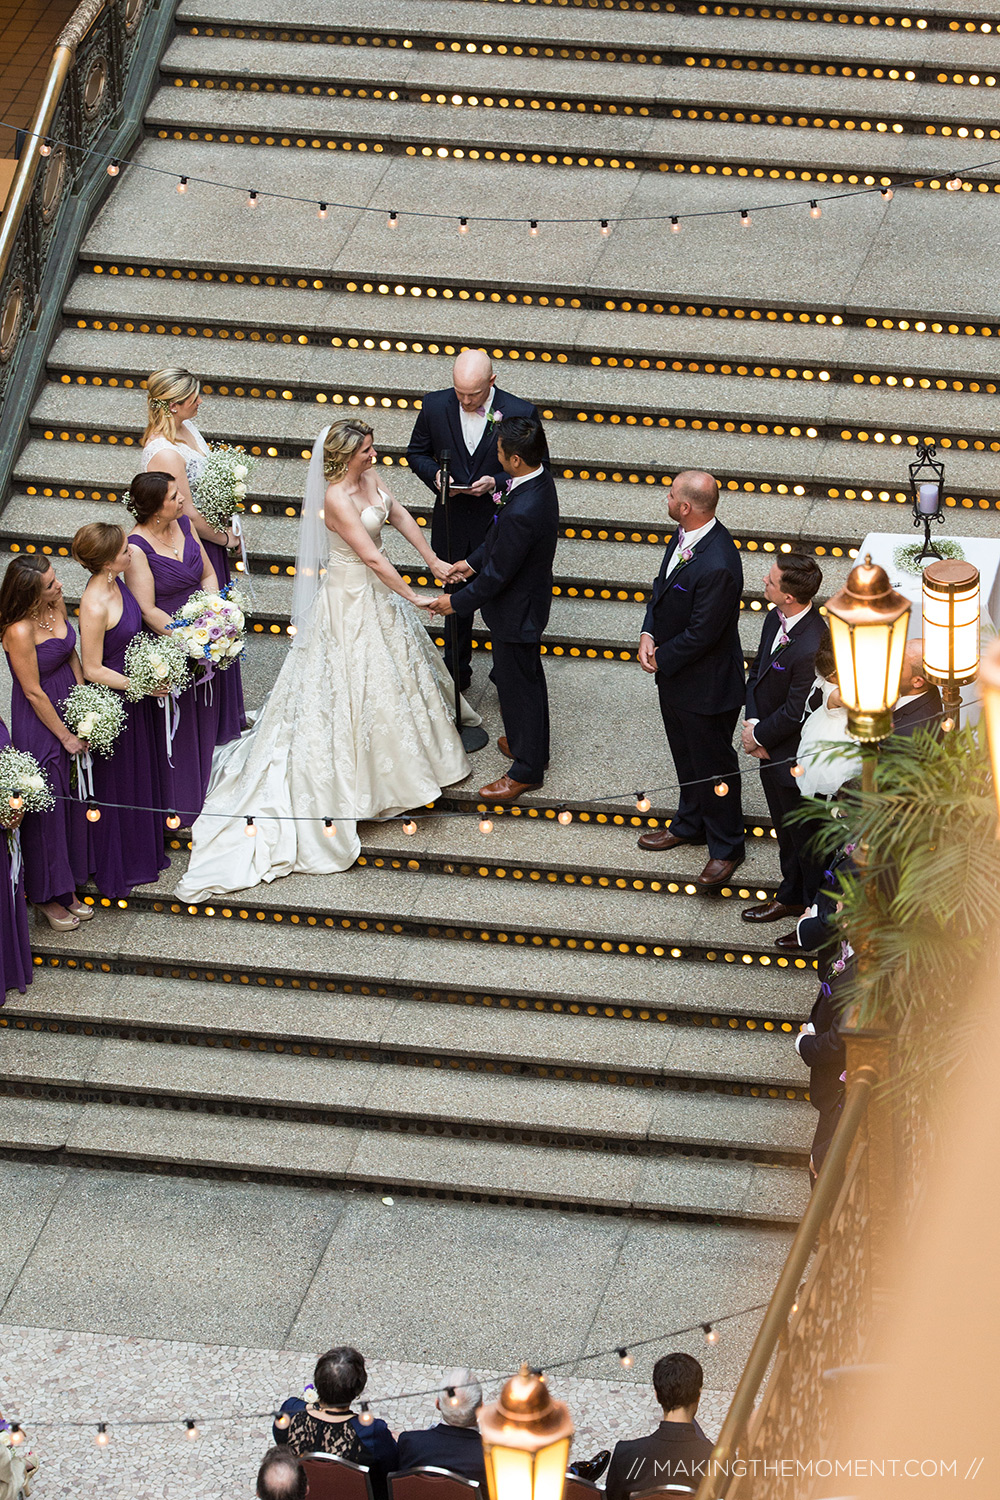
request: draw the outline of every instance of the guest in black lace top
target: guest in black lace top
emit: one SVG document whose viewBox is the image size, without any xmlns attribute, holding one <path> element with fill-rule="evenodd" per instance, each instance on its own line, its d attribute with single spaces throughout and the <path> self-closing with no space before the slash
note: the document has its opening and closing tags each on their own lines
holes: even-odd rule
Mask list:
<svg viewBox="0 0 1000 1500">
<path fill-rule="evenodd" d="M 387 1475 L 397 1467 L 396 1443 L 386 1423 L 378 1418 L 366 1424 L 352 1411 L 352 1406 L 367 1386 L 367 1373 L 362 1355 L 355 1349 L 346 1346 L 332 1349 L 320 1357 L 314 1371 L 315 1401 L 308 1405 L 300 1399 L 291 1398 L 282 1405 L 281 1412 L 291 1418 L 287 1429 L 274 1427 L 275 1442 L 287 1444 L 296 1453 L 323 1452 L 333 1454 L 368 1468 L 375 1500 L 385 1500 Z"/>
</svg>

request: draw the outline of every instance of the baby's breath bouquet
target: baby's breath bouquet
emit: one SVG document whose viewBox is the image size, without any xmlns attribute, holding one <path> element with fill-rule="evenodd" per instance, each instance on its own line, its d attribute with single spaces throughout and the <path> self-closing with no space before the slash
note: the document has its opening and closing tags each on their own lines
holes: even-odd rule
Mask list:
<svg viewBox="0 0 1000 1500">
<path fill-rule="evenodd" d="M 132 639 L 126 649 L 123 669 L 129 681 L 126 697 L 133 702 L 164 688 L 180 693 L 188 684 L 191 672 L 189 657 L 182 643 L 169 635 L 157 636 L 142 631 Z"/>
<path fill-rule="evenodd" d="M 218 444 L 211 447 L 203 471 L 194 488 L 194 503 L 206 521 L 217 530 L 226 531 L 230 526 L 233 515 L 244 510 L 247 491 L 247 482 L 258 461 L 240 449 L 228 444 Z"/>
<path fill-rule="evenodd" d="M 49 781 L 36 759 L 31 754 L 9 746 L 0 751 L 0 819 L 6 817 L 8 813 L 21 811 L 36 813 L 49 811 L 56 805 Z"/>
<path fill-rule="evenodd" d="M 107 756 L 111 754 L 117 739 L 125 725 L 126 715 L 121 696 L 108 686 L 102 684 L 87 683 L 76 685 L 61 706 L 64 722 L 82 740 L 87 742 L 89 750 Z"/>
</svg>

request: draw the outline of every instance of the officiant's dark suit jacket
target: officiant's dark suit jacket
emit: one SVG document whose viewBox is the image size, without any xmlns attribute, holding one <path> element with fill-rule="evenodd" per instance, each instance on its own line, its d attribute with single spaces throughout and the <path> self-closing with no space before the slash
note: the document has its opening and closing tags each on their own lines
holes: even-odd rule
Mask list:
<svg viewBox="0 0 1000 1500">
<path fill-rule="evenodd" d="M 761 764 L 773 778 L 788 788 L 796 787 L 791 769 L 798 747 L 805 707 L 814 684 L 816 651 L 829 630 L 815 605 L 789 634 L 789 643 L 773 655 L 772 649 L 781 624 L 777 611 L 770 611 L 764 621 L 758 654 L 749 671 L 746 687 L 746 718 L 760 720 L 754 727 L 754 738 L 768 751 L 773 768 L 766 761 Z"/>
<path fill-rule="evenodd" d="M 497 440 L 502 430 L 503 418 L 528 417 L 539 420 L 535 405 L 495 387 L 492 411 L 502 413 L 501 422 L 487 422 L 482 438 L 474 453 L 469 455 L 462 430 L 459 402 L 453 387 L 424 395 L 421 411 L 417 417 L 406 453 L 407 463 L 435 496 L 435 507 L 432 519 L 431 542 L 436 553 L 450 562 L 469 558 L 470 553 L 482 544 L 495 512 L 490 492 L 484 496 L 454 495 L 450 509 L 451 551 L 446 550 L 444 514 L 435 483 L 443 449 L 449 451 L 452 484 L 469 484 L 488 474 L 501 485 L 505 475 L 497 456 Z"/>
<path fill-rule="evenodd" d="M 656 644 L 657 682 L 662 695 L 691 712 L 711 715 L 740 707 L 744 696 L 743 656 L 738 627 L 743 578 L 741 557 L 728 530 L 718 520 L 710 532 L 695 545 L 690 562 L 680 564 L 668 578 L 665 572 L 677 548 L 677 534 L 668 543 L 646 612 L 642 630 L 652 636 Z"/>
<path fill-rule="evenodd" d="M 549 619 L 553 579 L 552 568 L 558 536 L 558 501 L 555 485 L 548 470 L 515 488 L 502 508 L 490 507 L 492 514 L 484 542 L 466 559 L 477 575 L 451 597 L 455 614 L 470 616 L 478 608 L 494 640 L 523 644 L 538 643 Z"/>
<path fill-rule="evenodd" d="M 927 690 L 909 703 L 898 706 L 893 710 L 893 736 L 911 737 L 918 729 L 924 729 L 937 736 L 940 732 L 939 727 L 943 714 L 943 707 L 940 693 L 937 685 L 930 685 Z"/>
</svg>

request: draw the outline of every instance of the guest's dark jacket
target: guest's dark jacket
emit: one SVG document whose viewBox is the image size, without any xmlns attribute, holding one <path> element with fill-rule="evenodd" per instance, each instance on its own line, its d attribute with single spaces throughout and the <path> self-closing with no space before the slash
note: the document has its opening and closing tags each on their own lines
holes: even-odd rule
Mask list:
<svg viewBox="0 0 1000 1500">
<path fill-rule="evenodd" d="M 921 728 L 937 735 L 943 712 L 943 706 L 939 690 L 936 685 L 930 685 L 927 690 L 908 703 L 896 707 L 893 712 L 893 735 L 909 737 Z"/>
<path fill-rule="evenodd" d="M 713 1450 L 713 1443 L 702 1435 L 695 1424 L 662 1421 L 655 1432 L 644 1438 L 617 1442 L 613 1453 L 606 1483 L 606 1500 L 624 1500 L 631 1494 L 668 1483 L 685 1484 L 696 1490 L 703 1474 L 707 1472 L 707 1462 Z"/>
<path fill-rule="evenodd" d="M 446 544 L 443 511 L 435 484 L 442 451 L 449 450 L 452 484 L 465 485 L 490 474 L 501 487 L 504 473 L 497 454 L 497 443 L 504 420 L 513 416 L 539 418 L 535 405 L 495 387 L 491 414 L 502 413 L 500 421 L 487 422 L 482 438 L 473 454 L 469 454 L 462 430 L 459 402 L 453 387 L 426 394 L 414 426 L 406 454 L 408 465 L 436 497 L 432 522 L 432 545 L 438 553 L 444 555 Z M 452 546 L 451 560 L 466 558 L 482 541 L 494 511 L 491 493 L 481 496 L 454 494 L 449 520 Z"/>
<path fill-rule="evenodd" d="M 477 1426 L 460 1428 L 441 1422 L 426 1430 L 400 1433 L 397 1442 L 397 1460 L 400 1471 L 422 1466 L 444 1468 L 474 1480 L 481 1484 L 482 1500 L 486 1500 L 487 1488 L 481 1436 Z"/>
<path fill-rule="evenodd" d="M 356 1415 L 349 1420 L 361 1442 L 363 1453 L 361 1463 L 368 1468 L 375 1500 L 386 1500 L 387 1492 L 386 1477 L 400 1467 L 397 1461 L 397 1444 L 385 1422 L 377 1418 L 369 1425 L 363 1425 Z M 290 1416 L 305 1409 L 306 1404 L 301 1398 L 291 1397 L 282 1404 L 280 1411 Z M 288 1443 L 288 1430 L 272 1425 L 272 1437 L 276 1444 L 283 1445 Z"/>
<path fill-rule="evenodd" d="M 493 637 L 511 643 L 531 643 L 539 641 L 549 618 L 553 581 L 552 568 L 558 535 L 558 499 L 551 475 L 545 470 L 513 489 L 504 505 L 495 511 L 482 545 L 467 558 L 477 575 L 451 596 L 455 613 L 469 616 L 478 608 Z"/>
<path fill-rule="evenodd" d="M 743 579 L 742 560 L 728 530 L 717 520 L 711 531 L 696 544 L 689 562 L 680 562 L 668 578 L 665 572 L 677 548 L 676 534 L 667 546 L 646 612 L 642 630 L 656 642 L 657 684 L 678 707 L 708 715 L 735 709 L 743 702 L 744 686 L 743 656 L 738 627 Z"/>
<path fill-rule="evenodd" d="M 810 1101 L 815 1109 L 821 1113 L 836 1109 L 841 1102 L 844 1088 L 841 1076 L 846 1069 L 846 1048 L 840 1032 L 844 1001 L 844 992 L 855 971 L 855 959 L 850 955 L 839 973 L 829 967 L 809 1017 L 816 1034 L 804 1034 L 799 1038 L 798 1048 L 801 1059 L 810 1069 Z"/>
<path fill-rule="evenodd" d="M 772 654 L 772 648 L 781 625 L 777 610 L 772 610 L 764 621 L 759 651 L 748 675 L 746 690 L 746 718 L 759 720 L 753 728 L 754 737 L 768 752 L 775 765 L 772 774 L 787 785 L 796 785 L 790 771 L 798 746 L 804 710 L 815 680 L 815 654 L 828 631 L 825 622 L 814 607 L 803 617 L 798 617 L 787 643 Z"/>
</svg>

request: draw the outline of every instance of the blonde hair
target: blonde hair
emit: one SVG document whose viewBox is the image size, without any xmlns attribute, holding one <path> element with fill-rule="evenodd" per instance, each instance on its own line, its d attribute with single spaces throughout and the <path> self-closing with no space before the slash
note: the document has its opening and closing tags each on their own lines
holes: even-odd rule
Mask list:
<svg viewBox="0 0 1000 1500">
<path fill-rule="evenodd" d="M 373 428 L 358 418 L 334 422 L 330 427 L 324 443 L 324 476 L 329 481 L 336 481 L 343 477 L 351 460 L 364 442 L 365 438 L 373 433 Z"/>
<path fill-rule="evenodd" d="M 171 442 L 175 441 L 177 425 L 175 417 L 171 410 L 171 404 L 187 401 L 200 392 L 200 382 L 185 369 L 175 367 L 155 371 L 148 376 L 146 386 L 148 409 L 148 423 L 143 438 L 143 446 L 156 436 L 162 436 Z"/>
<path fill-rule="evenodd" d="M 80 527 L 73 538 L 72 549 L 73 558 L 93 575 L 98 573 L 119 554 L 127 536 L 124 528 L 114 523 L 94 522 Z"/>
</svg>

